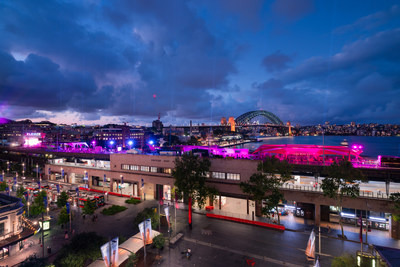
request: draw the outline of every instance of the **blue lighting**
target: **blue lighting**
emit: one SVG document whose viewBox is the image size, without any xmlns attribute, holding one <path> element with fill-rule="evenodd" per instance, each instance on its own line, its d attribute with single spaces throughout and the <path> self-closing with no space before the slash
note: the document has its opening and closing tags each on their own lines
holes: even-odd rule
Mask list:
<svg viewBox="0 0 400 267">
<path fill-rule="evenodd" d="M 151 139 L 148 143 L 151 145 L 155 144 L 154 143 L 153 139 L 152 141 Z"/>
<path fill-rule="evenodd" d="M 109 144 L 112 145 L 115 143 L 112 139 L 110 142 L 109 140 Z"/>
<path fill-rule="evenodd" d="M 129 142 L 128 140 L 128 145 L 131 146 L 133 145 L 133 141 L 131 139 Z"/>
</svg>

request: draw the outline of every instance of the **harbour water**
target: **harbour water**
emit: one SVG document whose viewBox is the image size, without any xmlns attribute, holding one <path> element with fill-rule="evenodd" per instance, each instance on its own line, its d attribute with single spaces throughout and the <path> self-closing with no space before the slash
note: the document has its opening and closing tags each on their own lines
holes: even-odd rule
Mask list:
<svg viewBox="0 0 400 267">
<path fill-rule="evenodd" d="M 400 137 L 383 137 L 361 136 L 324 136 L 324 138 L 321 136 L 297 136 L 295 137 L 271 137 L 271 138 L 262 140 L 262 142 L 257 142 L 244 144 L 236 147 L 239 148 L 246 148 L 250 151 L 256 150 L 260 145 L 267 144 L 307 144 L 322 145 L 324 144 L 330 146 L 340 146 L 344 139 L 346 139 L 350 147 L 355 144 L 363 146 L 363 152 L 361 155 L 365 157 L 377 158 L 379 154 L 380 155 L 400 156 Z"/>
</svg>

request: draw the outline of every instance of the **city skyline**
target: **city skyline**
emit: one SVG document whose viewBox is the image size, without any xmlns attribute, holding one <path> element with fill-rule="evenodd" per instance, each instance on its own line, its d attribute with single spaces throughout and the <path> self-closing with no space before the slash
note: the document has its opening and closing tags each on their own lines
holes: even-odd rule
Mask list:
<svg viewBox="0 0 400 267">
<path fill-rule="evenodd" d="M 58 123 L 99 124 L 115 123 L 148 124 L 160 114 L 165 124 L 182 125 L 190 121 L 215 124 L 223 117 L 236 117 L 248 111 L 261 109 L 270 111 L 283 120 L 302 125 L 321 124 L 327 121 L 338 124 L 357 123 L 384 123 L 399 124 L 400 100 L 400 80 L 396 75 L 399 69 L 400 21 L 400 8 L 395 1 L 352 1 L 293 1 L 285 0 L 268 2 L 264 1 L 176 1 L 163 2 L 153 1 L 121 1 L 116 2 L 80 1 L 5 1 L 0 4 L 0 88 L 0 116 L 15 120 L 30 119 L 34 121 L 47 120 Z"/>
</svg>

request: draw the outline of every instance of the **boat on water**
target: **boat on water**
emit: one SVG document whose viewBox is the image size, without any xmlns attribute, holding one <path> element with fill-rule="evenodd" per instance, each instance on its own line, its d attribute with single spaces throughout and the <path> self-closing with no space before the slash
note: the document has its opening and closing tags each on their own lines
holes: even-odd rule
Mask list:
<svg viewBox="0 0 400 267">
<path fill-rule="evenodd" d="M 348 147 L 349 143 L 348 143 L 347 139 L 345 139 L 339 144 L 342 146 Z"/>
</svg>

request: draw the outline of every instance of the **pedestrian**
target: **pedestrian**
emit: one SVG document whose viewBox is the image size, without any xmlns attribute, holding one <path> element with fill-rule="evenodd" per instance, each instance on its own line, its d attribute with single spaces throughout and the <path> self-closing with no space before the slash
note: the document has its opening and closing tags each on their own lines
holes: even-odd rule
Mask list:
<svg viewBox="0 0 400 267">
<path fill-rule="evenodd" d="M 328 224 L 328 233 L 332 232 L 331 231 L 331 228 Z"/>
</svg>

